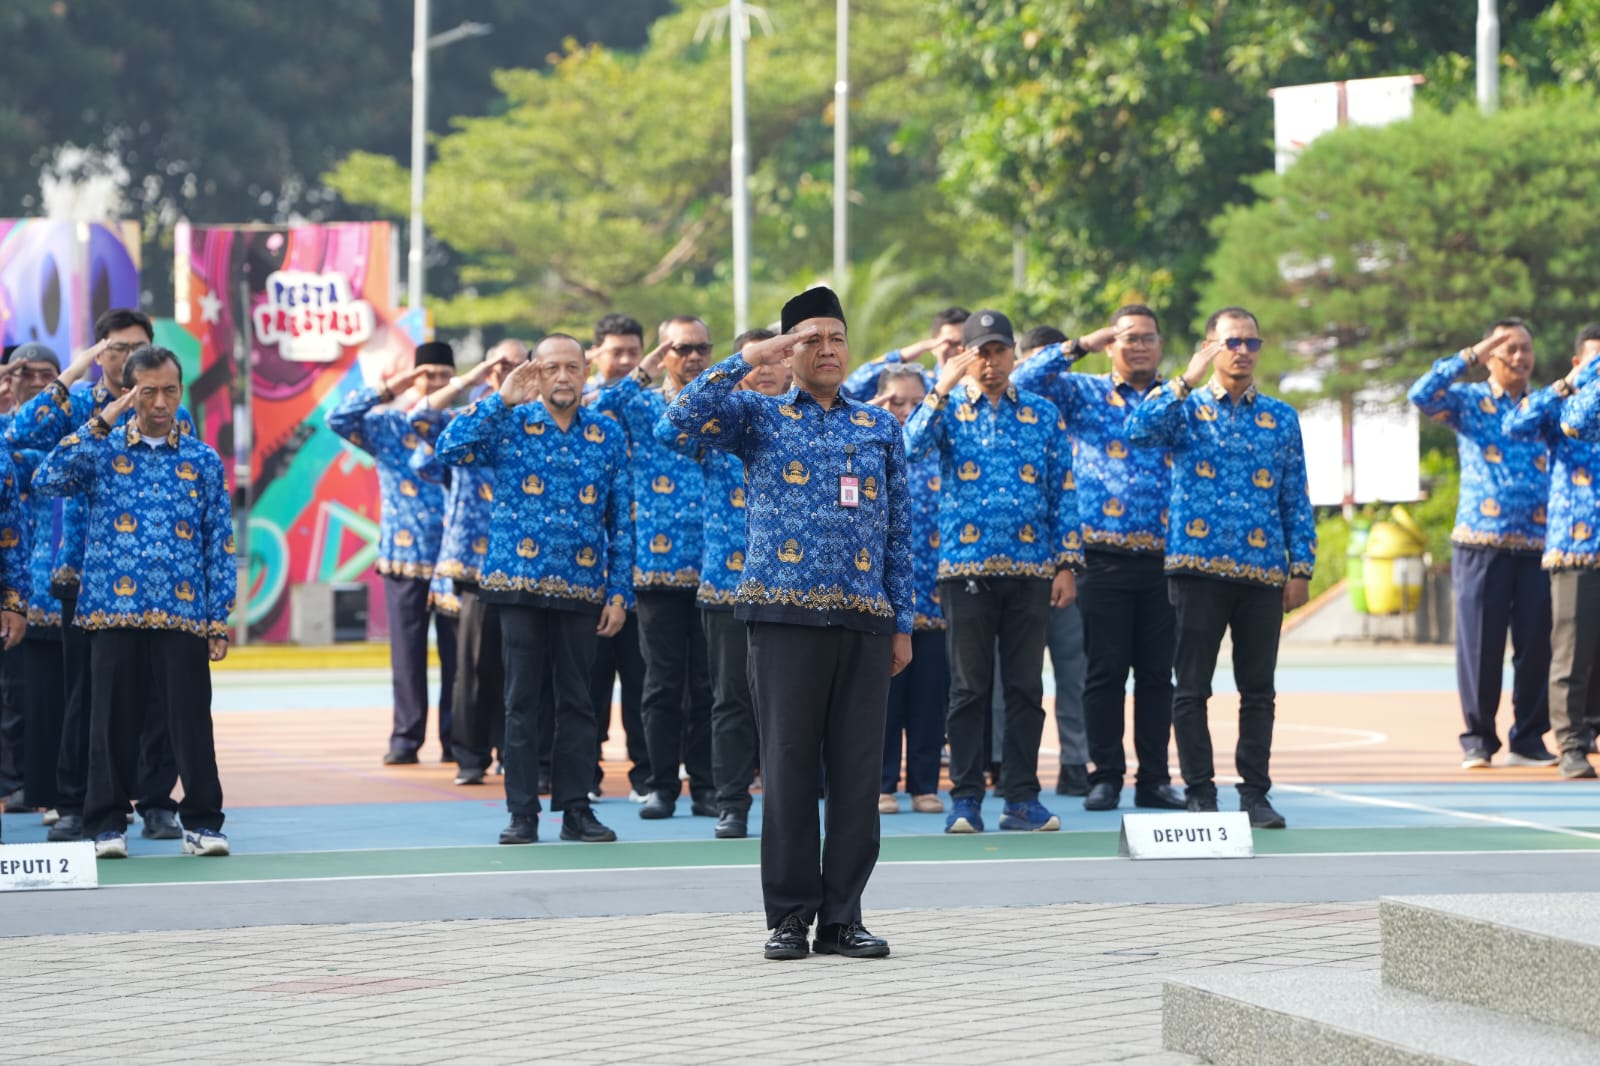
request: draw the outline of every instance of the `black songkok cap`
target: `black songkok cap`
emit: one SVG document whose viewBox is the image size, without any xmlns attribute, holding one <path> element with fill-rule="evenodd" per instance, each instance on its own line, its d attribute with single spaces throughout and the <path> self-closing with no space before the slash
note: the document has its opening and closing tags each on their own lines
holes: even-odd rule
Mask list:
<svg viewBox="0 0 1600 1066">
<path fill-rule="evenodd" d="M 827 286 L 819 286 L 807 290 L 789 300 L 783 307 L 781 317 L 781 332 L 788 333 L 801 323 L 813 318 L 830 318 L 845 322 L 844 312 L 836 294 Z"/>
<path fill-rule="evenodd" d="M 419 367 L 426 365 L 442 365 L 454 368 L 455 362 L 453 351 L 449 343 L 433 341 L 418 345 L 415 351 L 415 365 Z"/>
</svg>

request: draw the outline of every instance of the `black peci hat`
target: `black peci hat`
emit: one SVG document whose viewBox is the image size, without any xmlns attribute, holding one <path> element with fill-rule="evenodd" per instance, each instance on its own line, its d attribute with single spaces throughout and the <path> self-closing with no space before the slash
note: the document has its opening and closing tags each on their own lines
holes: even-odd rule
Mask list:
<svg viewBox="0 0 1600 1066">
<path fill-rule="evenodd" d="M 836 294 L 827 286 L 818 286 L 807 290 L 789 300 L 783 307 L 781 317 L 781 332 L 788 333 L 801 323 L 813 318 L 832 318 L 845 323 L 844 312 Z"/>
<path fill-rule="evenodd" d="M 415 365 L 419 367 L 426 365 L 442 365 L 454 368 L 455 364 L 453 350 L 449 344 L 444 342 L 431 341 L 418 345 L 415 351 Z"/>
</svg>

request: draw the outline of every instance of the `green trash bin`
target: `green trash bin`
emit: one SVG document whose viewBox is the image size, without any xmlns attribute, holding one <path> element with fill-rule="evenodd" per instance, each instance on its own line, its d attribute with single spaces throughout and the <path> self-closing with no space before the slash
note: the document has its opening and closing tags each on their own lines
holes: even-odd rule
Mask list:
<svg viewBox="0 0 1600 1066">
<path fill-rule="evenodd" d="M 1346 563 L 1346 583 L 1352 607 L 1357 613 L 1368 613 L 1363 556 L 1369 535 L 1371 523 L 1368 518 L 1356 518 L 1351 522 Z"/>
</svg>

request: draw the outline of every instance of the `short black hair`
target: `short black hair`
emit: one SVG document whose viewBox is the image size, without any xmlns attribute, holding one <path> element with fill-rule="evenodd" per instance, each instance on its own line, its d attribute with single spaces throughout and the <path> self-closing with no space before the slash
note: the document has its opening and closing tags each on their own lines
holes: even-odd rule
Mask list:
<svg viewBox="0 0 1600 1066">
<path fill-rule="evenodd" d="M 619 313 L 610 313 L 599 319 L 594 328 L 594 345 L 597 347 L 603 344 L 606 337 L 612 335 L 637 337 L 643 344 L 643 329 L 641 323 L 631 316 Z"/>
<path fill-rule="evenodd" d="M 942 326 L 949 325 L 962 325 L 969 318 L 971 313 L 966 309 L 958 306 L 952 306 L 939 311 L 933 316 L 930 328 L 930 334 L 937 333 Z"/>
<path fill-rule="evenodd" d="M 167 348 L 151 345 L 146 345 L 137 349 L 128 356 L 122 368 L 122 386 L 126 389 L 134 388 L 137 372 L 157 369 L 164 364 L 170 363 L 177 371 L 180 384 L 183 380 L 182 366 L 176 354 Z M 116 329 L 125 327 L 112 327 Z"/>
<path fill-rule="evenodd" d="M 1214 338 L 1217 325 L 1223 318 L 1240 318 L 1250 320 L 1256 327 L 1259 333 L 1259 322 L 1254 314 L 1246 308 L 1239 306 L 1229 306 L 1214 312 L 1208 319 L 1204 327 L 1203 336 L 1207 338 Z"/>
<path fill-rule="evenodd" d="M 1039 325 L 1031 328 L 1024 332 L 1017 342 L 1018 350 L 1030 351 L 1053 344 L 1064 344 L 1068 339 L 1065 333 L 1056 327 L 1048 325 Z"/>
<path fill-rule="evenodd" d="M 1531 338 L 1533 334 L 1531 326 L 1524 318 L 1513 316 L 1509 316 L 1495 321 L 1488 326 L 1483 335 L 1485 339 L 1491 336 L 1498 330 L 1502 328 L 1516 328 L 1525 331 Z"/>
<path fill-rule="evenodd" d="M 747 330 L 736 337 L 733 342 L 733 350 L 737 352 L 742 351 L 749 344 L 773 338 L 777 335 L 776 331 L 759 327 Z"/>
<path fill-rule="evenodd" d="M 1131 303 L 1118 308 L 1110 317 L 1109 324 L 1114 324 L 1123 317 L 1132 316 L 1141 316 L 1150 318 L 1156 325 L 1156 332 L 1160 333 L 1160 321 L 1156 313 L 1146 305 L 1138 303 Z"/>
<path fill-rule="evenodd" d="M 153 340 L 154 333 L 152 320 L 149 315 L 137 309 L 119 308 L 112 308 L 100 313 L 94 324 L 94 337 L 97 342 L 105 339 L 110 333 L 131 327 L 137 327 L 143 330 L 148 340 Z"/>
<path fill-rule="evenodd" d="M 1574 354 L 1580 354 L 1586 342 L 1593 341 L 1600 341 L 1600 322 L 1590 322 L 1581 327 L 1577 332 L 1574 345 Z"/>
</svg>

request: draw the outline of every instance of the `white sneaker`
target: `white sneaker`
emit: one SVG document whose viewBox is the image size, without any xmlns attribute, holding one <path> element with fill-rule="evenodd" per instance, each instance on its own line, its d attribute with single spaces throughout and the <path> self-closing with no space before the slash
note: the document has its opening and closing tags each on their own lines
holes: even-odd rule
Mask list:
<svg viewBox="0 0 1600 1066">
<path fill-rule="evenodd" d="M 226 856 L 230 854 L 227 837 L 220 832 L 208 829 L 200 829 L 192 831 L 185 830 L 183 838 L 183 850 L 185 854 L 208 856 Z"/>
<path fill-rule="evenodd" d="M 1538 767 L 1555 766 L 1559 761 L 1559 757 L 1547 751 L 1539 755 L 1527 755 L 1513 751 L 1508 753 L 1506 761 L 1508 766 Z"/>
<path fill-rule="evenodd" d="M 113 831 L 107 831 L 96 835 L 93 842 L 97 859 L 127 858 L 127 850 L 125 834 Z"/>
<path fill-rule="evenodd" d="M 1480 749 L 1473 749 L 1465 752 L 1461 764 L 1462 769 L 1483 769 L 1491 766 L 1491 758 L 1487 752 Z"/>
<path fill-rule="evenodd" d="M 631 791 L 628 797 L 630 802 L 641 805 L 649 802 L 652 794 L 648 792 Z"/>
<path fill-rule="evenodd" d="M 59 821 L 60 815 L 58 809 L 51 808 L 44 811 L 41 817 L 41 824 L 47 827 L 55 825 Z"/>
<path fill-rule="evenodd" d="M 588 792 L 588 798 L 592 804 L 600 802 L 603 798 L 601 793 L 597 790 Z"/>
</svg>

